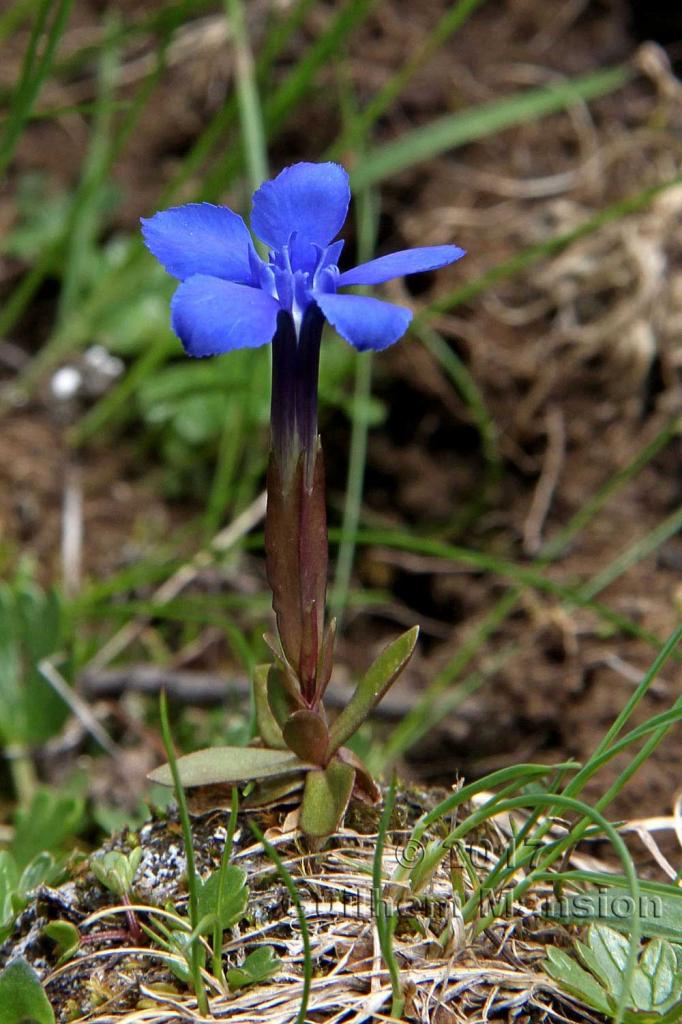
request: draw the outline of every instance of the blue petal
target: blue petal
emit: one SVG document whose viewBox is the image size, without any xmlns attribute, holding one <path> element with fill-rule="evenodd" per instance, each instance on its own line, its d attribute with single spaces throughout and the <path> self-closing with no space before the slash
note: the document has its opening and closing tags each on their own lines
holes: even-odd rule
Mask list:
<svg viewBox="0 0 682 1024">
<path fill-rule="evenodd" d="M 171 302 L 172 326 L 190 356 L 199 357 L 216 355 L 242 348 L 255 348 L 270 342 L 275 332 L 279 307 L 275 299 L 261 290 L 202 275 L 194 275 L 181 284 L 175 293 Z"/>
<path fill-rule="evenodd" d="M 252 283 L 252 274 L 249 253 L 253 248 L 250 234 L 242 218 L 226 207 L 205 203 L 192 203 L 157 213 L 151 218 L 141 220 L 144 239 L 148 248 L 170 274 L 182 280 L 196 274 L 208 275 L 243 284 Z"/>
<path fill-rule="evenodd" d="M 446 245 L 409 249 L 390 254 L 360 265 L 341 274 L 338 283 L 340 287 L 354 285 L 372 285 L 384 282 L 393 278 L 439 268 L 454 262 L 465 255 L 465 250 L 455 246 Z"/>
<path fill-rule="evenodd" d="M 350 191 L 347 172 L 339 165 L 331 162 L 317 164 L 301 162 L 285 169 L 273 180 L 264 183 L 254 194 L 250 224 L 255 234 L 274 249 L 280 249 L 288 243 L 292 233 L 297 232 L 299 245 L 312 242 L 324 248 L 338 234 L 346 218 L 350 197 Z"/>
<path fill-rule="evenodd" d="M 341 336 L 360 351 L 384 349 L 399 339 L 405 332 L 412 318 L 412 311 L 368 296 L 315 293 L 315 298 L 325 317 Z"/>
</svg>

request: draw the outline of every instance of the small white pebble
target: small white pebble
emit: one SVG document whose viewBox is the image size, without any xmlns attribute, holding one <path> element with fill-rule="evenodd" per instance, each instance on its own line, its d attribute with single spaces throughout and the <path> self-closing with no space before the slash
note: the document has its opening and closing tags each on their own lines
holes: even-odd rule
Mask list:
<svg viewBox="0 0 682 1024">
<path fill-rule="evenodd" d="M 52 378 L 50 387 L 54 397 L 61 401 L 65 401 L 74 397 L 78 392 L 82 385 L 82 376 L 79 370 L 72 366 L 64 366 L 54 373 Z"/>
</svg>

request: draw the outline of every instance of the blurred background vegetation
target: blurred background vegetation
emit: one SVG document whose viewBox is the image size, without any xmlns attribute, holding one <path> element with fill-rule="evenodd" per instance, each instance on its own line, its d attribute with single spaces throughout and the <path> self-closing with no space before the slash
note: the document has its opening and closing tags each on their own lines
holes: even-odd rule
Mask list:
<svg viewBox="0 0 682 1024">
<path fill-rule="evenodd" d="M 332 696 L 341 702 L 373 651 L 415 620 L 423 625 L 418 657 L 359 744 L 373 767 L 450 785 L 460 772 L 471 778 L 517 760 L 585 759 L 677 622 L 682 608 L 682 496 L 679 455 L 682 300 L 682 85 L 673 72 L 682 50 L 671 4 L 668 19 L 614 0 L 332 0 L 118 0 L 6 0 L 0 11 L 0 716 L 3 840 L 12 857 L 0 866 L 14 878 L 45 848 L 95 843 L 103 830 L 139 824 L 149 812 L 146 773 L 164 757 L 158 736 L 157 695 L 166 684 L 182 749 L 249 737 L 248 674 L 266 652 L 261 636 L 270 619 L 261 538 L 269 397 L 269 352 L 245 351 L 210 361 L 187 361 L 168 324 L 172 283 L 141 245 L 137 218 L 187 200 L 223 202 L 246 215 L 264 138 L 271 173 L 296 160 L 338 159 L 350 170 L 355 197 L 344 257 L 348 262 L 419 244 L 459 243 L 470 255 L 455 267 L 391 284 L 386 294 L 417 313 L 408 339 L 380 357 L 360 356 L 329 333 L 321 371 L 321 425 L 326 452 L 334 575 L 330 602 L 343 623 Z M 682 750 L 673 741 L 661 744 L 620 799 L 616 813 L 667 811 L 681 776 Z M 642 703 L 642 718 L 681 694 L 679 668 L 674 664 Z M 42 858 L 39 877 L 51 878 L 55 861 Z"/>
</svg>

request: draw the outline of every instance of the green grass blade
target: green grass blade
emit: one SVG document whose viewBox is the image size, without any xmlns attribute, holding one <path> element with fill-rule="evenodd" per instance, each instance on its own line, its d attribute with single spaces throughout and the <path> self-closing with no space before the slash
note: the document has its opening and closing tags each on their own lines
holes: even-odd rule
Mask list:
<svg viewBox="0 0 682 1024">
<path fill-rule="evenodd" d="M 313 971 L 312 950 L 309 931 L 305 914 L 295 883 L 277 851 L 265 837 L 256 824 L 250 820 L 249 825 L 254 834 L 264 847 L 266 853 L 275 865 L 279 875 L 287 889 L 296 911 L 301 932 L 304 960 L 304 974 L 300 1008 L 296 1019 L 295 1024 L 305 1024 L 312 982 Z"/>
<path fill-rule="evenodd" d="M 387 967 L 391 983 L 392 995 L 391 1017 L 401 1021 L 405 1002 L 402 989 L 400 968 L 397 961 L 393 947 L 393 939 L 397 923 L 397 916 L 394 910 L 389 910 L 383 899 L 383 856 L 386 837 L 395 805 L 396 789 L 396 779 L 394 775 L 385 798 L 377 835 L 372 874 L 375 921 L 382 956 Z"/>
<path fill-rule="evenodd" d="M 645 209 L 660 195 L 682 184 L 682 173 L 669 179 L 609 205 L 584 221 L 575 228 L 528 247 L 492 267 L 482 275 L 434 301 L 420 311 L 415 319 L 427 318 L 434 313 L 444 313 L 472 301 L 491 287 L 523 271 L 541 260 L 561 252 L 575 242 L 596 232 L 602 227 Z"/>
<path fill-rule="evenodd" d="M 667 517 L 645 536 L 637 541 L 623 552 L 606 567 L 594 576 L 589 582 L 580 588 L 581 594 L 588 599 L 595 597 L 629 569 L 640 561 L 654 552 L 665 542 L 682 530 L 682 506 Z"/>
<path fill-rule="evenodd" d="M 260 101 L 256 81 L 253 57 L 247 30 L 244 9 L 241 0 L 225 0 L 225 8 L 233 34 L 236 76 L 236 87 L 240 116 L 241 129 L 246 153 L 246 162 L 252 189 L 256 189 L 268 176 L 267 146 Z"/>
<path fill-rule="evenodd" d="M 480 437 L 485 466 L 479 497 L 444 532 L 447 536 L 460 531 L 476 519 L 489 500 L 501 477 L 502 471 L 502 458 L 499 450 L 497 428 L 493 418 L 486 406 L 484 398 L 472 374 L 442 336 L 422 319 L 417 319 L 412 328 L 413 333 L 437 361 L 451 379 L 469 410 Z"/>
<path fill-rule="evenodd" d="M 446 10 L 433 30 L 428 34 L 396 72 L 376 94 L 361 112 L 357 113 L 350 124 L 332 148 L 329 155 L 336 160 L 349 149 L 355 150 L 376 122 L 398 97 L 418 71 L 423 68 L 437 51 L 468 19 L 485 0 L 459 0 L 454 5 Z"/>
<path fill-rule="evenodd" d="M 378 0 L 345 0 L 331 19 L 328 28 L 307 50 L 281 85 L 268 97 L 264 100 L 263 113 L 265 128 L 269 142 L 277 137 L 290 114 L 309 94 L 319 70 L 338 53 L 348 35 L 367 17 Z M 233 180 L 242 165 L 243 155 L 239 146 L 230 146 L 223 159 L 219 161 L 212 173 L 207 176 L 204 189 L 207 197 L 224 187 L 225 182 Z"/>
<path fill-rule="evenodd" d="M 198 884 L 199 877 L 196 868 L 190 818 L 184 789 L 181 782 L 171 733 L 166 692 L 162 691 L 160 698 L 160 717 L 163 743 L 167 757 L 180 816 L 187 869 L 186 873 L 189 898 L 190 919 L 193 932 L 197 929 L 199 921 Z M 192 943 L 192 976 L 199 1009 L 203 1016 L 208 1014 L 208 1002 L 201 972 L 199 938 Z"/>
<path fill-rule="evenodd" d="M 30 115 L 34 103 L 52 67 L 56 50 L 67 23 L 74 0 L 59 0 L 52 22 L 48 30 L 44 47 L 35 69 L 35 73 L 31 76 L 32 64 L 26 68 L 27 78 L 21 82 L 16 102 L 13 106 L 0 143 L 0 178 L 3 176 L 12 157 L 26 120 Z M 37 19 L 42 28 L 42 9 Z M 34 51 L 26 56 L 36 56 Z"/>
<path fill-rule="evenodd" d="M 490 637 L 517 605 L 523 588 L 515 588 L 508 591 L 488 613 L 426 689 L 417 705 L 396 725 L 383 750 L 375 752 L 374 770 L 391 762 L 406 751 L 415 736 L 421 736 L 420 724 L 429 708 L 471 662 Z M 677 436 L 680 426 L 680 417 L 673 417 L 634 457 L 628 464 L 614 474 L 579 510 L 556 536 L 546 544 L 538 558 L 532 563 L 538 572 L 562 554 L 573 540 L 617 493 L 641 472 L 644 467 Z M 625 628 L 640 634 L 638 628 L 630 622 Z M 641 637 L 651 643 L 656 639 L 648 635 Z"/>
<path fill-rule="evenodd" d="M 0 41 L 4 40 L 14 32 L 33 12 L 34 8 L 38 7 L 40 0 L 16 0 L 16 2 L 7 8 L 4 12 L 0 13 Z"/>
<path fill-rule="evenodd" d="M 81 181 L 74 200 L 70 220 L 70 229 L 66 247 L 61 288 L 57 312 L 57 325 L 62 324 L 67 316 L 77 307 L 84 283 L 88 275 L 88 266 L 94 254 L 94 249 L 101 214 L 100 185 L 107 173 L 110 138 L 112 128 L 110 106 L 114 93 L 119 63 L 119 53 L 107 37 L 103 45 L 98 72 L 98 92 L 88 151 L 84 161 Z"/>
<path fill-rule="evenodd" d="M 530 807 L 544 807 L 550 815 L 554 807 L 576 812 L 596 825 L 610 841 L 623 866 L 633 907 L 640 906 L 640 893 L 639 882 L 631 856 L 623 840 L 616 830 L 597 809 L 567 795 L 549 794 L 527 794 L 501 801 L 494 806 L 494 814 L 502 814 L 508 811 Z M 623 1019 L 632 976 L 636 963 L 641 932 L 641 920 L 634 912 L 630 920 L 628 961 L 623 972 L 623 979 L 614 1022 L 619 1024 Z M 534 884 L 534 876 L 532 872 L 514 887 L 510 895 L 503 897 L 502 909 L 521 898 Z M 478 912 L 478 893 L 461 908 L 465 922 L 472 920 Z M 478 935 L 494 922 L 501 910 L 497 908 L 475 924 Z M 465 834 L 462 830 L 475 817 L 474 813 L 460 826 L 451 833 L 446 842 L 461 834 Z"/>
<path fill-rule="evenodd" d="M 416 537 L 412 534 L 396 531 L 372 530 L 360 530 L 356 537 L 356 543 L 364 545 L 378 545 L 444 559 L 471 566 L 476 569 L 500 575 L 524 586 L 528 586 L 560 598 L 570 605 L 590 609 L 603 619 L 631 635 L 644 638 L 657 645 L 660 641 L 622 615 L 583 594 L 582 589 L 561 584 L 545 575 L 541 568 L 514 563 L 489 553 L 448 544 L 435 539 Z M 330 539 L 338 538 L 338 531 L 330 530 Z"/>
<path fill-rule="evenodd" d="M 14 92 L 8 116 L 0 142 L 0 179 L 4 173 L 11 159 L 25 122 L 29 115 L 41 83 L 40 69 L 35 69 L 36 56 L 39 42 L 46 25 L 50 7 L 50 0 L 42 0 L 31 31 L 17 86 Z"/>
<path fill-rule="evenodd" d="M 529 122 L 565 109 L 575 103 L 597 98 L 616 90 L 628 82 L 634 73 L 628 68 L 621 66 L 595 72 L 564 82 L 525 91 L 517 95 L 445 116 L 403 135 L 393 142 L 377 147 L 369 152 L 363 161 L 352 171 L 351 181 L 354 188 L 362 188 L 377 184 L 416 164 L 424 162 L 445 152 L 516 125 Z"/>
</svg>

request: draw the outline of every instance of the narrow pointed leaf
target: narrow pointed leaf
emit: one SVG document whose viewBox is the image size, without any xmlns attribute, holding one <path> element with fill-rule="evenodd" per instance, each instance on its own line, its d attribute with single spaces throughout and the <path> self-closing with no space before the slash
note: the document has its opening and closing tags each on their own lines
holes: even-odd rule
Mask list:
<svg viewBox="0 0 682 1024">
<path fill-rule="evenodd" d="M 297 701 L 292 694 L 285 677 L 285 673 L 276 666 L 271 666 L 268 672 L 266 683 L 268 706 L 275 721 L 281 729 L 291 714 L 300 709 L 303 701 Z"/>
<path fill-rule="evenodd" d="M 271 749 L 284 750 L 286 746 L 281 729 L 271 710 L 268 698 L 268 676 L 271 666 L 266 664 L 257 666 L 254 672 L 253 688 L 254 692 L 254 700 L 258 733 L 266 746 Z"/>
<path fill-rule="evenodd" d="M 331 740 L 330 751 L 334 752 L 351 737 L 379 702 L 404 669 L 415 649 L 420 627 L 416 626 L 403 634 L 385 648 L 375 661 L 357 687 L 350 701 L 331 727 Z"/>
<path fill-rule="evenodd" d="M 282 730 L 284 739 L 288 747 L 303 760 L 312 762 L 316 764 L 324 764 L 329 746 L 329 732 L 325 723 L 320 715 L 308 709 L 296 711 L 287 721 Z"/>
<path fill-rule="evenodd" d="M 330 763 L 326 769 L 320 769 L 309 772 L 306 779 L 299 823 L 301 829 L 306 836 L 317 839 L 324 838 L 334 833 L 340 825 L 351 795 L 355 778 L 355 768 L 336 759 Z"/>
<path fill-rule="evenodd" d="M 308 770 L 314 766 L 303 762 L 291 752 L 251 747 L 233 747 L 224 746 L 197 751 L 179 758 L 177 764 L 183 786 L 188 787 L 221 783 L 236 783 L 285 775 Z M 166 786 L 173 786 L 173 781 L 169 765 L 163 765 L 148 775 L 151 781 Z"/>
<path fill-rule="evenodd" d="M 290 694 L 294 700 L 298 699 L 300 695 L 300 685 L 294 669 L 288 662 L 279 639 L 275 636 L 269 633 L 263 633 L 263 639 L 275 657 L 275 662 L 274 666 L 282 673 L 282 681 Z"/>
</svg>

